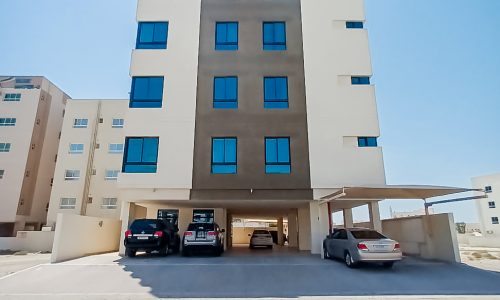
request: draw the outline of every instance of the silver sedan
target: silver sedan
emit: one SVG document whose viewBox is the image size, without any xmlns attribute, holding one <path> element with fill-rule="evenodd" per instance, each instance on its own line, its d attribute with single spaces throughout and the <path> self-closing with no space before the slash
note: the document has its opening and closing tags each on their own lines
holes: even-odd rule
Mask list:
<svg viewBox="0 0 500 300">
<path fill-rule="evenodd" d="M 338 229 L 326 238 L 323 243 L 323 253 L 325 259 L 336 258 L 343 259 L 347 266 L 351 268 L 361 262 L 382 263 L 383 267 L 390 268 L 393 266 L 394 262 L 402 260 L 402 254 L 399 243 L 386 237 L 375 230 L 363 228 Z"/>
</svg>

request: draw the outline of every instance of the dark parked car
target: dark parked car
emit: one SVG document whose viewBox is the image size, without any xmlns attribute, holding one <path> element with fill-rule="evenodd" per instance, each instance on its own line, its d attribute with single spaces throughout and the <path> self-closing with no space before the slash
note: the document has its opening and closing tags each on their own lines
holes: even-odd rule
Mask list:
<svg viewBox="0 0 500 300">
<path fill-rule="evenodd" d="M 157 251 L 162 255 L 167 255 L 171 250 L 175 253 L 179 252 L 180 246 L 180 238 L 178 232 L 179 231 L 177 227 L 170 223 L 162 220 L 154 219 L 138 219 L 133 222 L 125 233 L 125 237 L 124 244 L 126 248 L 126 255 L 130 257 L 134 257 L 137 251 L 145 251 L 150 254 L 153 251 Z"/>
<path fill-rule="evenodd" d="M 207 250 L 218 256 L 222 254 L 224 250 L 224 234 L 225 230 L 220 228 L 216 223 L 190 223 L 187 230 L 184 234 L 182 254 L 184 256 L 190 256 L 194 250 Z"/>
</svg>

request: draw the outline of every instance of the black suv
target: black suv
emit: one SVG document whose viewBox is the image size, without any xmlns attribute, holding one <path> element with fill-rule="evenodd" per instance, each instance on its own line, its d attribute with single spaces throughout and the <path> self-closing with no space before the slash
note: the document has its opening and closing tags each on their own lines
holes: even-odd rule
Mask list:
<svg viewBox="0 0 500 300">
<path fill-rule="evenodd" d="M 180 238 L 178 232 L 178 228 L 169 222 L 157 219 L 137 219 L 131 224 L 129 229 L 125 233 L 125 237 L 124 244 L 126 248 L 126 255 L 130 257 L 135 257 L 137 251 L 145 251 L 150 254 L 153 251 L 158 251 L 162 255 L 167 255 L 171 249 L 175 253 L 179 252 L 180 246 Z"/>
<path fill-rule="evenodd" d="M 184 234 L 183 241 L 183 245 L 182 256 L 190 256 L 193 250 L 209 250 L 214 254 L 218 256 L 222 254 L 224 250 L 224 234 L 225 230 L 220 228 L 216 223 L 190 223 L 187 230 Z"/>
</svg>

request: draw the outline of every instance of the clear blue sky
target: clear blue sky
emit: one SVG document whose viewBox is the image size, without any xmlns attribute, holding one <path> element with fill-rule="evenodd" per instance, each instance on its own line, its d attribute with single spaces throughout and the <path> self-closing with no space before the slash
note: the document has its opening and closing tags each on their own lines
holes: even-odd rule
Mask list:
<svg viewBox="0 0 500 300">
<path fill-rule="evenodd" d="M 388 184 L 428 184 L 470 187 L 470 177 L 500 171 L 500 32 L 500 0 L 366 0 L 367 20 L 366 26 L 369 30 L 374 73 L 373 81 L 376 85 L 382 135 L 380 142 L 383 148 Z M 0 75 L 44 75 L 74 98 L 127 98 L 130 84 L 128 73 L 131 50 L 134 46 L 136 30 L 135 17 L 136 1 L 110 0 L 69 1 L 65 0 L 1 0 L 0 5 Z M 477 219 L 473 202 L 438 206 L 437 211 L 454 211 L 456 221 L 473 221 Z M 387 201 L 381 206 L 382 216 L 388 216 L 388 206 L 396 210 L 407 210 L 421 208 L 421 201 Z M 363 209 L 357 212 L 362 217 L 367 214 Z"/>
</svg>

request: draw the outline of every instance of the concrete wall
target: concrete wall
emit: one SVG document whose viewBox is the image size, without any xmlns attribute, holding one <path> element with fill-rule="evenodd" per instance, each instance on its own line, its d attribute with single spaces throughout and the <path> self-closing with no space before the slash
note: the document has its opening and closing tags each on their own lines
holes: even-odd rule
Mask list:
<svg viewBox="0 0 500 300">
<path fill-rule="evenodd" d="M 311 220 L 309 210 L 309 206 L 304 208 L 298 208 L 298 239 L 299 249 L 304 251 L 311 250 Z"/>
<path fill-rule="evenodd" d="M 452 262 L 460 262 L 460 256 L 458 246 L 458 241 L 452 214 L 439 214 L 435 215 L 410 217 L 406 218 L 382 220 L 383 233 L 390 238 L 399 242 L 403 253 L 428 259 Z"/>
<path fill-rule="evenodd" d="M 69 214 L 58 214 L 53 248 L 52 251 L 51 262 L 55 263 L 77 258 L 93 254 L 115 251 L 119 248 L 121 222 L 117 220 L 82 216 Z"/>
<path fill-rule="evenodd" d="M 477 247 L 483 247 L 500 248 L 500 237 L 496 236 L 490 236 L 492 237 L 484 236 L 477 236 L 465 234 L 457 234 L 458 238 L 459 244 L 468 246 Z"/>
<path fill-rule="evenodd" d="M 16 237 L 0 237 L 0 250 L 26 251 L 33 252 L 48 252 L 52 251 L 55 231 L 18 231 Z"/>
</svg>

